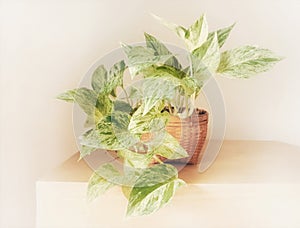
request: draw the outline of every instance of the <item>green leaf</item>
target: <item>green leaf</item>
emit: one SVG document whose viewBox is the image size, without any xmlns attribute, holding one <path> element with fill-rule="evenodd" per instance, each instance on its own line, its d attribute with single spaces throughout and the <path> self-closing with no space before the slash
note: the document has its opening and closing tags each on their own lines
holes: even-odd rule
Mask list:
<svg viewBox="0 0 300 228">
<path fill-rule="evenodd" d="M 145 33 L 144 34 L 145 38 L 147 47 L 150 48 L 151 48 L 155 51 L 155 55 L 162 55 L 160 56 L 167 55 L 173 55 L 162 42 L 161 42 L 153 36 L 149 34 Z M 173 67 L 177 69 L 181 69 L 181 66 L 179 62 L 175 56 L 172 56 L 170 59 L 165 62 L 165 64 Z"/>
<path fill-rule="evenodd" d="M 156 15 L 152 14 L 152 16 L 162 24 L 166 26 L 168 28 L 176 33 L 180 38 L 184 39 L 187 32 L 187 29 L 182 26 L 179 26 L 173 23 L 169 22 L 162 18 Z"/>
<path fill-rule="evenodd" d="M 155 55 L 155 51 L 151 48 L 140 46 L 131 46 L 123 44 L 122 46 L 127 56 L 129 65 L 129 70 L 131 74 L 132 77 L 136 76 L 139 72 L 145 69 L 154 64 L 164 64 L 167 60 L 171 58 L 172 56 L 171 54 L 163 55 Z"/>
<path fill-rule="evenodd" d="M 70 90 L 63 93 L 57 96 L 56 98 L 62 100 L 69 102 L 75 102 L 75 99 L 76 89 L 72 90 Z"/>
<path fill-rule="evenodd" d="M 122 59 L 122 61 L 115 63 L 111 68 L 109 72 L 109 74 L 103 65 L 100 65 L 95 71 L 92 76 L 92 87 L 96 93 L 96 94 L 105 95 L 111 94 L 114 95 L 115 90 L 117 86 L 122 86 L 123 84 L 123 75 L 126 68 L 125 62 Z"/>
<path fill-rule="evenodd" d="M 82 144 L 80 151 L 80 159 L 88 155 L 89 155 L 97 149 L 97 148 L 90 147 L 83 145 Z"/>
<path fill-rule="evenodd" d="M 196 22 L 189 27 L 185 35 L 185 41 L 187 45 L 189 50 L 191 51 L 199 47 L 207 40 L 208 34 L 208 27 L 206 19 L 206 16 L 203 14 Z"/>
<path fill-rule="evenodd" d="M 112 123 L 105 120 L 101 120 L 97 125 L 97 129 L 92 129 L 83 134 L 80 138 L 80 145 L 95 148 L 110 150 L 117 150 L 122 148 L 122 145 L 120 145 L 119 141 L 116 136 L 114 131 L 112 128 Z"/>
<path fill-rule="evenodd" d="M 104 66 L 105 65 L 101 65 L 99 66 L 98 66 L 94 72 L 93 71 L 91 82 L 92 87 L 96 93 L 102 93 L 103 91 L 108 78 L 108 73 Z"/>
<path fill-rule="evenodd" d="M 168 22 L 165 20 L 153 14 L 154 18 L 155 18 L 167 27 L 172 30 L 175 31 L 178 36 L 183 39 L 187 46 L 190 51 L 191 51 L 199 47 L 207 40 L 208 34 L 208 27 L 206 19 L 206 16 L 203 14 L 198 20 L 187 29 L 181 26 Z"/>
<path fill-rule="evenodd" d="M 161 112 L 164 107 L 164 106 L 162 102 L 158 102 L 147 114 L 143 115 L 144 111 L 144 104 L 141 105 L 133 114 L 130 120 L 130 122 L 128 126 L 129 131 L 134 134 L 140 134 L 147 133 L 151 131 L 158 131 L 162 128 L 164 128 L 167 122 L 169 115 L 167 112 Z"/>
<path fill-rule="evenodd" d="M 208 68 L 208 69 L 211 73 L 215 73 L 219 65 L 220 61 L 220 56 L 218 40 L 217 33 L 215 33 L 212 39 L 210 39 L 205 42 L 198 48 L 193 51 L 193 55 L 203 62 L 202 63 Z"/>
<path fill-rule="evenodd" d="M 180 80 L 179 80 L 174 77 L 150 77 L 145 79 L 142 86 L 143 88 L 144 102 L 144 106 L 143 115 L 145 115 L 160 101 L 165 100 L 169 100 L 173 98 L 175 93 L 175 88 L 181 85 L 181 84 Z"/>
<path fill-rule="evenodd" d="M 197 87 L 196 91 L 200 91 L 200 90 L 206 81 L 211 77 L 211 73 L 207 66 L 204 64 L 202 60 L 195 56 L 196 55 L 191 54 L 190 57 L 191 62 L 191 66 L 188 68 L 187 69 L 187 74 L 190 75 L 190 76 L 192 80 L 190 80 L 187 82 L 191 85 L 195 83 L 197 86 Z"/>
<path fill-rule="evenodd" d="M 166 164 L 160 164 L 146 169 L 137 180 L 130 193 L 128 206 L 127 209 L 127 216 L 131 216 L 144 215 L 150 214 L 158 210 L 170 202 L 171 198 L 174 196 L 176 189 L 185 184 L 184 182 L 178 178 L 178 176 L 176 168 L 170 165 Z"/>
<path fill-rule="evenodd" d="M 127 166 L 134 168 L 142 169 L 148 167 L 149 164 L 152 158 L 152 155 L 148 154 L 144 154 L 132 151 L 125 149 L 123 149 L 118 151 L 118 155 L 124 159 L 124 165 Z"/>
<path fill-rule="evenodd" d="M 81 107 L 86 114 L 93 116 L 95 115 L 96 111 L 97 96 L 96 94 L 93 90 L 86 88 L 83 87 L 83 88 L 76 89 L 76 94 L 75 92 L 74 98 L 75 102 Z"/>
<path fill-rule="evenodd" d="M 95 172 L 94 172 L 89 180 L 87 194 L 88 201 L 92 201 L 102 194 L 115 185 L 115 184 L 112 180 L 115 178 L 120 176 L 120 173 L 110 164 L 105 164 L 98 168 Z"/>
<path fill-rule="evenodd" d="M 231 31 L 235 25 L 235 23 L 231 25 L 231 26 L 220 29 L 216 31 L 217 33 L 219 48 L 221 48 L 224 44 L 228 37 Z M 213 39 L 215 32 L 210 32 L 208 36 L 208 40 Z"/>
<path fill-rule="evenodd" d="M 119 100 L 115 100 L 113 103 L 113 111 L 123 112 L 127 113 L 131 113 L 133 110 L 131 106 L 126 102 Z"/>
<path fill-rule="evenodd" d="M 115 63 L 111 68 L 109 74 L 109 79 L 106 85 L 105 86 L 105 93 L 108 94 L 112 91 L 118 86 L 123 86 L 123 77 L 124 71 L 125 71 L 127 66 L 126 65 L 123 59 L 122 61 Z"/>
<path fill-rule="evenodd" d="M 115 112 L 99 121 L 96 127 L 96 129 L 92 129 L 88 131 L 80 137 L 80 144 L 85 146 L 102 149 L 109 150 L 117 150 L 127 148 L 129 148 L 139 142 L 139 137 L 133 134 L 128 130 L 128 126 L 130 121 L 131 116 L 128 113 L 116 111 Z"/>
<path fill-rule="evenodd" d="M 151 77 L 162 77 L 169 76 L 181 79 L 185 77 L 186 77 L 186 75 L 183 71 L 171 66 L 165 64 L 163 65 L 158 65 L 160 66 L 154 65 L 152 65 L 146 68 L 141 71 L 143 75 L 144 78 Z"/>
<path fill-rule="evenodd" d="M 238 48 L 223 52 L 221 55 L 221 59 L 219 67 L 217 71 L 223 74 L 234 77 L 242 78 L 246 78 L 268 70 L 277 62 L 283 58 L 278 57 L 271 51 L 267 49 L 264 49 L 253 46 L 244 46 Z"/>
<path fill-rule="evenodd" d="M 167 132 L 166 131 L 159 133 L 155 138 L 155 139 L 148 144 L 149 148 L 149 149 L 153 154 L 157 154 L 169 159 L 178 159 L 188 157 L 188 155 L 184 148 L 180 145 L 178 141 L 171 135 Z"/>
</svg>

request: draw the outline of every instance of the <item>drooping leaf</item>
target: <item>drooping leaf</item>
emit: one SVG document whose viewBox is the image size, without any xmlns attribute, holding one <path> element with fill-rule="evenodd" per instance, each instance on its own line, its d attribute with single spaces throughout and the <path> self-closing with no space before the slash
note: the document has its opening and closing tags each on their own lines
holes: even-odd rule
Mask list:
<svg viewBox="0 0 300 228">
<path fill-rule="evenodd" d="M 82 145 L 80 151 L 80 159 L 88 155 L 89 155 L 97 149 L 97 148 L 90 147 L 88 146 Z"/>
<path fill-rule="evenodd" d="M 267 49 L 264 49 L 253 46 L 244 46 L 223 52 L 221 55 L 221 59 L 220 64 L 217 71 L 222 74 L 234 77 L 241 78 L 247 78 L 262 72 L 269 70 L 274 64 L 282 59 L 274 54 L 273 52 Z"/>
<path fill-rule="evenodd" d="M 149 168 L 145 169 L 141 175 L 137 180 L 130 193 L 128 206 L 127 207 L 127 216 L 147 215 L 156 211 L 170 202 L 171 198 L 174 196 L 176 189 L 185 184 L 180 178 L 179 180 L 176 168 L 170 165 L 166 164 L 160 164 Z"/>
<path fill-rule="evenodd" d="M 182 148 L 182 147 L 176 139 L 166 131 L 163 131 L 158 134 L 153 141 L 152 141 L 148 144 L 149 148 L 150 151 L 154 154 L 160 155 L 166 158 L 171 159 L 176 159 L 188 157 L 188 155 L 184 148 Z"/>
<path fill-rule="evenodd" d="M 173 55 L 162 42 L 161 42 L 153 36 L 149 34 L 145 33 L 144 34 L 145 38 L 147 47 L 150 48 L 151 48 L 155 51 L 155 55 Z M 177 69 L 181 69 L 181 66 L 179 62 L 175 56 L 172 56 L 170 59 L 165 62 L 165 64 L 173 67 Z"/>
<path fill-rule="evenodd" d="M 124 165 L 127 166 L 134 168 L 141 169 L 147 168 L 152 158 L 152 155 L 146 154 L 146 153 L 144 154 L 137 152 L 125 149 L 123 149 L 118 151 L 118 155 L 124 159 Z"/>
<path fill-rule="evenodd" d="M 220 56 L 218 40 L 217 33 L 215 33 L 212 39 L 210 39 L 205 42 L 198 48 L 193 51 L 193 55 L 199 59 L 207 68 L 211 73 L 215 73 L 219 65 L 220 61 Z"/>
<path fill-rule="evenodd" d="M 235 23 L 231 25 L 231 26 L 220 29 L 216 31 L 217 33 L 219 48 L 221 48 L 223 46 L 227 39 L 232 29 L 234 28 L 235 24 Z M 215 32 L 210 32 L 208 36 L 208 40 L 213 39 Z"/>
<path fill-rule="evenodd" d="M 167 60 L 171 58 L 172 56 L 171 54 L 163 55 L 156 55 L 154 50 L 151 48 L 140 46 L 131 46 L 123 44 L 122 46 L 127 56 L 129 65 L 129 69 L 132 77 L 136 76 L 139 72 L 145 69 L 154 64 L 164 64 Z"/>
<path fill-rule="evenodd" d="M 89 201 L 93 201 L 95 199 L 100 195 L 104 193 L 109 189 L 115 185 L 114 179 L 120 177 L 120 173 L 110 164 L 105 164 L 100 167 L 94 172 L 89 180 L 87 193 L 87 197 Z"/>
</svg>

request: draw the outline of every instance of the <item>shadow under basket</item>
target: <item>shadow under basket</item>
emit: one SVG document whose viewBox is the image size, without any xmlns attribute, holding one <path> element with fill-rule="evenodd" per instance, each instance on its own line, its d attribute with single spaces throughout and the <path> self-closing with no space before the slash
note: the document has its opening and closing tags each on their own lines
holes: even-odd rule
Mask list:
<svg viewBox="0 0 300 228">
<path fill-rule="evenodd" d="M 189 155 L 189 157 L 174 160 L 170 160 L 170 162 L 175 163 L 181 163 L 190 164 L 194 165 L 199 163 L 201 159 L 204 152 L 204 146 L 207 135 L 208 121 L 208 111 L 200 109 L 195 109 L 194 113 L 190 117 L 183 119 L 178 118 L 180 117 L 171 116 L 171 117 L 165 129 L 174 137 L 179 141 L 181 146 L 186 150 Z"/>
</svg>

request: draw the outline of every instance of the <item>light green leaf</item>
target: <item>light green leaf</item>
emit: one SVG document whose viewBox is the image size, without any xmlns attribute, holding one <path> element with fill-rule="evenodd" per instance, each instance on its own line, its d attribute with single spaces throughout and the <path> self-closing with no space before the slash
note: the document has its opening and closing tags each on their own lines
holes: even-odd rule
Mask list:
<svg viewBox="0 0 300 228">
<path fill-rule="evenodd" d="M 211 73 L 215 73 L 219 65 L 220 61 L 220 55 L 218 41 L 217 33 L 215 33 L 212 39 L 210 39 L 205 42 L 198 48 L 193 51 L 193 55 L 203 62 L 202 63 L 208 68 L 208 69 Z"/>
<path fill-rule="evenodd" d="M 183 26 L 179 26 L 173 23 L 169 22 L 162 18 L 156 15 L 152 14 L 152 16 L 162 24 L 164 25 L 171 30 L 175 32 L 176 32 L 176 33 L 180 38 L 184 39 L 187 31 Z"/>
<path fill-rule="evenodd" d="M 115 90 L 117 86 L 123 86 L 123 77 L 124 71 L 125 71 L 127 66 L 125 64 L 124 60 L 121 61 L 116 63 L 111 67 L 109 74 L 109 78 L 107 83 L 105 86 L 105 93 L 107 94 L 111 93 L 111 91 Z"/>
<path fill-rule="evenodd" d="M 189 83 L 192 83 L 189 85 L 193 85 L 191 84 L 194 83 L 198 86 L 197 87 L 196 91 L 200 91 L 200 90 L 204 84 L 212 75 L 210 71 L 206 65 L 204 64 L 202 60 L 192 54 L 190 55 L 191 65 L 188 69 L 187 67 L 187 74 L 189 74 L 192 79 L 192 82 L 190 79 Z"/>
<path fill-rule="evenodd" d="M 167 120 L 169 116 L 168 112 L 161 112 L 164 107 L 163 103 L 159 101 L 147 114 L 143 115 L 144 111 L 144 104 L 141 105 L 133 114 L 130 120 L 130 122 L 128 126 L 129 131 L 134 134 L 140 134 L 147 133 L 151 131 L 158 131 L 162 128 L 164 128 L 167 122 Z"/>
<path fill-rule="evenodd" d="M 155 51 L 151 48 L 140 46 L 131 46 L 123 44 L 123 48 L 127 56 L 129 65 L 129 70 L 131 74 L 132 77 L 136 76 L 139 72 L 145 69 L 154 64 L 164 64 L 167 60 L 171 58 L 172 56 L 171 54 L 163 55 L 155 55 Z"/>
<path fill-rule="evenodd" d="M 149 149 L 153 154 L 157 154 L 169 159 L 178 159 L 188 157 L 188 155 L 184 148 L 180 145 L 178 141 L 171 135 L 167 132 L 166 131 L 159 133 L 155 138 L 155 139 L 148 144 Z"/>
<path fill-rule="evenodd" d="M 216 31 L 217 33 L 219 48 L 221 48 L 224 44 L 228 37 L 231 31 L 235 25 L 235 23 L 231 25 L 231 26 L 220 29 Z M 213 39 L 215 32 L 210 32 L 208 36 L 208 40 Z"/>
<path fill-rule="evenodd" d="M 105 164 L 98 168 L 95 172 L 94 172 L 89 180 L 87 194 L 88 201 L 92 201 L 112 187 L 117 183 L 112 182 L 116 177 L 120 177 L 120 173 L 110 164 Z"/>
<path fill-rule="evenodd" d="M 143 115 L 145 115 L 160 101 L 165 100 L 169 100 L 173 98 L 175 92 L 175 88 L 181 85 L 181 81 L 177 79 L 174 77 L 150 77 L 145 79 L 143 85 L 142 84 L 143 89 L 144 101 L 144 106 Z"/>
<path fill-rule="evenodd" d="M 106 95 L 110 94 L 114 95 L 115 90 L 117 86 L 122 86 L 123 84 L 123 75 L 126 68 L 125 62 L 122 59 L 122 61 L 115 63 L 111 68 L 109 72 L 109 74 L 103 65 L 100 65 L 95 71 L 92 76 L 92 87 L 96 93 L 97 94 L 102 95 Z"/>
<path fill-rule="evenodd" d="M 153 36 L 149 34 L 145 33 L 144 34 L 145 38 L 147 47 L 150 48 L 151 48 L 155 51 L 155 55 L 173 55 L 162 42 L 161 42 Z M 177 69 L 181 69 L 181 66 L 179 62 L 175 56 L 172 56 L 170 59 L 165 62 L 165 64 L 173 67 Z"/>
<path fill-rule="evenodd" d="M 75 99 L 76 89 L 72 90 L 70 90 L 63 93 L 57 96 L 56 98 L 62 100 L 69 102 L 75 102 Z"/>
<path fill-rule="evenodd" d="M 91 82 L 92 87 L 96 93 L 102 93 L 103 91 L 108 78 L 108 74 L 106 69 L 105 69 L 104 65 L 99 65 L 101 66 L 98 66 L 94 72 L 93 71 Z"/>
<path fill-rule="evenodd" d="M 191 51 L 199 47 L 207 40 L 208 34 L 208 25 L 206 20 L 206 16 L 203 14 L 194 24 L 189 27 L 185 35 L 185 41 L 187 45 L 189 50 Z"/>
<path fill-rule="evenodd" d="M 160 66 L 154 65 L 152 65 L 146 68 L 141 71 L 143 75 L 144 78 L 151 77 L 162 77 L 169 76 L 181 79 L 185 77 L 186 77 L 186 75 L 183 71 L 171 66 L 165 64 L 163 65 L 158 65 Z"/>
<path fill-rule="evenodd" d="M 85 113 L 89 115 L 94 116 L 96 111 L 97 96 L 95 92 L 92 90 L 83 87 L 83 88 L 76 89 L 76 94 L 75 92 L 74 98 L 75 102 L 82 108 Z"/>
<path fill-rule="evenodd" d="M 116 112 L 120 112 L 131 113 L 133 111 L 132 107 L 128 103 L 121 100 L 115 100 L 113 103 L 113 112 L 118 111 Z"/>
<path fill-rule="evenodd" d="M 174 196 L 176 189 L 185 184 L 183 180 L 177 178 L 178 176 L 176 168 L 170 165 L 166 164 L 160 164 L 146 169 L 137 180 L 135 184 L 130 193 L 128 206 L 127 209 L 127 216 L 132 216 L 145 215 L 150 214 L 158 210 L 170 202 L 171 198 Z"/>
<path fill-rule="evenodd" d="M 80 159 L 88 155 L 89 155 L 97 149 L 97 148 L 90 147 L 83 145 L 82 144 L 80 151 Z"/>
<path fill-rule="evenodd" d="M 206 16 L 203 14 L 198 20 L 187 29 L 183 27 L 166 21 L 166 20 L 154 15 L 152 16 L 155 18 L 168 28 L 176 32 L 177 35 L 184 40 L 189 50 L 191 51 L 199 47 L 207 40 L 208 34 L 208 27 L 206 19 Z"/>
<path fill-rule="evenodd" d="M 101 120 L 97 125 L 97 129 L 92 129 L 83 134 L 80 138 L 80 145 L 95 148 L 110 150 L 117 150 L 122 148 L 117 138 L 113 129 L 112 130 L 112 126 L 111 122 L 105 120 Z"/>
<path fill-rule="evenodd" d="M 262 72 L 269 70 L 274 64 L 282 59 L 274 54 L 273 52 L 267 49 L 264 49 L 253 46 L 244 46 L 238 48 L 223 52 L 221 55 L 221 59 L 219 67 L 217 71 L 220 73 L 230 76 L 240 78 L 247 78 Z"/>
<path fill-rule="evenodd" d="M 148 154 L 144 154 L 140 153 L 125 149 L 123 149 L 118 151 L 118 155 L 124 159 L 124 165 L 127 166 L 134 168 L 141 169 L 148 167 L 149 164 L 152 158 L 152 155 Z"/>
</svg>

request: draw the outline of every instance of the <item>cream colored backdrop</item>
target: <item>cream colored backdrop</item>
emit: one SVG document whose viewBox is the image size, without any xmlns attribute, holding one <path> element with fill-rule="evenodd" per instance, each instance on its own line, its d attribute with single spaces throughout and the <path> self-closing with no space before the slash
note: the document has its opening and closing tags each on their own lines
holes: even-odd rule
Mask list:
<svg viewBox="0 0 300 228">
<path fill-rule="evenodd" d="M 227 114 L 227 124 L 226 139 L 275 140 L 300 145 L 300 128 L 299 124 L 300 108 L 299 44 L 300 36 L 300 0 L 294 0 L 211 0 L 207 1 L 177 0 L 168 1 L 154 0 L 148 1 L 134 0 L 126 1 L 109 0 L 103 1 L 55 0 L 33 1 L 1 0 L 1 86 L 0 90 L 1 100 L 0 106 L 1 124 L 1 227 L 33 227 L 35 211 L 35 188 L 34 183 L 37 178 L 67 158 L 77 150 L 72 130 L 71 106 L 54 99 L 57 94 L 67 89 L 76 87 L 81 78 L 95 60 L 118 46 L 119 42 L 136 42 L 142 40 L 144 31 L 154 34 L 162 40 L 176 44 L 181 44 L 172 33 L 158 24 L 148 13 L 152 12 L 175 22 L 187 25 L 197 18 L 202 12 L 206 12 L 211 29 L 226 26 L 236 21 L 238 22 L 226 46 L 230 48 L 244 44 L 256 44 L 273 50 L 286 58 L 271 71 L 247 81 L 218 78 L 226 102 Z"/>
</svg>

